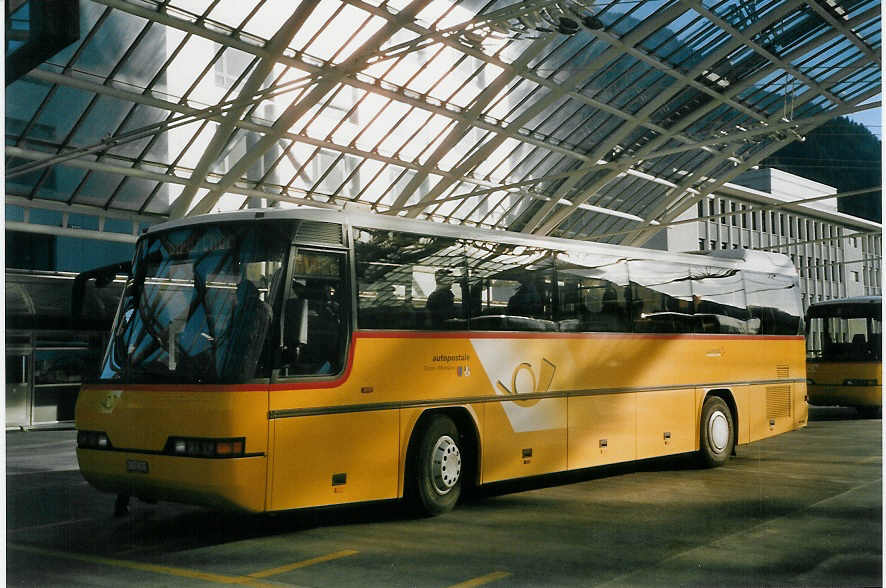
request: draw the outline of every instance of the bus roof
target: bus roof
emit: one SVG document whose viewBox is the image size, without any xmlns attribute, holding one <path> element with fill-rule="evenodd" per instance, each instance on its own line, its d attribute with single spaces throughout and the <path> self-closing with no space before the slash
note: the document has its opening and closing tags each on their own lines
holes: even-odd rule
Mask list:
<svg viewBox="0 0 886 588">
<path fill-rule="evenodd" d="M 748 267 L 755 271 L 784 274 L 795 274 L 796 270 L 788 256 L 778 253 L 753 250 L 739 249 L 705 252 L 698 251 L 679 253 L 644 248 L 575 240 L 480 228 L 392 216 L 352 209 L 336 210 L 321 208 L 300 207 L 292 209 L 252 209 L 233 212 L 200 215 L 178 219 L 154 225 L 147 230 L 146 235 L 174 228 L 217 222 L 231 222 L 249 220 L 303 220 L 351 225 L 360 227 L 416 233 L 451 238 L 489 240 L 508 244 L 564 250 L 590 252 L 618 257 L 657 260 L 680 261 L 688 264 L 727 267 Z"/>
<path fill-rule="evenodd" d="M 816 302 L 809 305 L 809 308 L 815 308 L 831 306 L 843 306 L 862 305 L 873 304 L 880 305 L 882 301 L 880 296 L 858 296 L 854 297 L 849 297 L 841 299 L 835 299 L 824 301 Z"/>
</svg>

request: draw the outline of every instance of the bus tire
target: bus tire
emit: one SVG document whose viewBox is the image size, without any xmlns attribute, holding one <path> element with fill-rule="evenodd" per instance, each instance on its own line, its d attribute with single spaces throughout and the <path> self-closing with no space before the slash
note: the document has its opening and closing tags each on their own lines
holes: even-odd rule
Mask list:
<svg viewBox="0 0 886 588">
<path fill-rule="evenodd" d="M 443 415 L 433 415 L 420 432 L 415 454 L 414 466 L 410 474 L 411 502 L 419 512 L 429 515 L 442 514 L 453 509 L 461 494 L 463 473 L 461 444 L 459 430 L 450 417 Z"/>
<path fill-rule="evenodd" d="M 733 419 L 730 409 L 722 398 L 715 396 L 711 396 L 706 399 L 702 407 L 700 423 L 700 447 L 698 456 L 701 464 L 706 467 L 718 467 L 726 462 L 733 450 L 735 442 L 735 433 Z"/>
</svg>

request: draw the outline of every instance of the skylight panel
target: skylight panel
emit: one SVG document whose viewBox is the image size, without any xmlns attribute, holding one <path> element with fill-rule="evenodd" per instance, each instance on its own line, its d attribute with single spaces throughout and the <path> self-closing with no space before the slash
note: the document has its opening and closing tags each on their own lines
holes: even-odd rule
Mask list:
<svg viewBox="0 0 886 588">
<path fill-rule="evenodd" d="M 307 45 L 311 40 L 338 10 L 342 8 L 341 2 L 334 0 L 327 0 L 323 2 L 318 2 L 315 8 L 295 35 L 289 45 L 290 47 L 299 51 L 304 51 Z"/>
<path fill-rule="evenodd" d="M 255 2 L 245 2 L 242 0 L 221 0 L 212 10 L 208 16 L 210 19 L 229 26 L 232 28 L 239 28 L 244 21 L 255 8 Z"/>
<path fill-rule="evenodd" d="M 371 16 L 366 12 L 350 5 L 346 5 L 329 23 L 306 49 L 307 53 L 326 59 L 332 58 L 333 63 L 340 63 L 348 58 L 368 39 L 381 28 L 385 21 L 381 17 Z M 348 39 L 346 43 L 342 44 L 344 39 Z"/>
<path fill-rule="evenodd" d="M 443 72 L 450 68 L 450 64 L 454 65 L 457 61 L 447 62 L 440 56 L 434 57 L 440 49 L 440 45 L 436 44 L 420 51 L 416 53 L 414 59 L 419 63 L 420 67 L 417 76 L 405 85 L 410 89 L 421 94 L 427 93 L 440 78 Z M 445 48 L 441 55 L 446 53 Z"/>
<path fill-rule="evenodd" d="M 479 164 L 474 173 L 475 177 L 481 177 L 485 178 L 488 174 L 493 173 L 489 179 L 496 182 L 503 180 L 506 175 L 507 170 L 499 167 L 504 160 L 516 147 L 520 145 L 520 142 L 512 138 L 507 138 L 486 158 Z"/>
<path fill-rule="evenodd" d="M 105 96 L 100 96 L 87 115 L 79 124 L 69 142 L 70 146 L 87 146 L 98 142 L 114 133 L 131 107 L 131 103 Z"/>
<path fill-rule="evenodd" d="M 82 48 L 74 64 L 74 68 L 97 76 L 103 79 L 110 75 L 120 58 L 147 23 L 146 20 L 121 11 L 113 10 L 109 15 L 98 27 Z M 49 59 L 57 64 L 58 55 Z"/>
<path fill-rule="evenodd" d="M 461 162 L 467 155 L 475 150 L 479 143 L 490 133 L 477 128 L 472 128 L 463 136 L 453 148 L 448 151 L 440 161 L 438 165 L 440 169 L 449 171 L 453 167 Z"/>
<path fill-rule="evenodd" d="M 248 33 L 264 39 L 269 40 L 276 34 L 285 20 L 282 16 L 291 14 L 295 7 L 292 0 L 264 0 L 262 5 L 243 27 L 243 30 Z M 240 1 L 242 4 L 248 6 L 253 3 Z"/>
<path fill-rule="evenodd" d="M 390 207 L 416 174 L 416 172 L 409 170 L 405 170 L 398 166 L 391 165 L 375 181 L 372 189 L 366 191 L 366 200 L 386 207 Z M 418 200 L 418 195 L 415 192 L 406 203 L 411 204 Z M 392 182 L 395 177 L 397 179 Z"/>
<path fill-rule="evenodd" d="M 170 5 L 197 15 L 204 15 L 208 9 L 212 6 L 214 0 L 171 0 Z"/>
<path fill-rule="evenodd" d="M 394 61 L 389 60 L 384 63 L 384 67 L 377 70 L 377 75 L 383 79 L 397 85 L 402 86 L 408 82 L 418 71 L 424 63 L 423 59 L 418 58 L 419 53 L 414 56 Z"/>
<path fill-rule="evenodd" d="M 169 93 L 174 96 L 183 96 L 186 90 L 193 84 L 195 80 L 206 67 L 215 55 L 222 48 L 219 44 L 193 34 L 188 40 L 183 48 L 172 61 L 166 70 L 166 86 Z M 207 98 L 215 93 L 207 92 Z"/>
<path fill-rule="evenodd" d="M 447 73 L 434 88 L 430 91 L 430 95 L 440 100 L 448 102 L 454 94 L 460 91 L 462 87 L 471 75 L 479 68 L 480 64 L 475 58 L 470 58 L 463 62 L 460 67 Z M 449 63 L 449 59 L 456 59 L 462 55 L 458 52 L 451 49 L 446 49 L 437 59 L 437 63 Z M 476 86 L 479 82 L 474 79 L 471 83 Z"/>
<path fill-rule="evenodd" d="M 308 190 L 316 181 L 322 172 L 313 157 L 317 150 L 314 146 L 299 142 L 294 142 L 284 156 L 286 164 L 279 168 L 278 175 L 283 179 L 287 178 L 286 170 L 292 170 L 286 184 L 298 189 Z"/>
<path fill-rule="evenodd" d="M 536 91 L 532 94 L 530 99 L 521 101 L 511 101 L 512 108 L 508 115 L 505 117 L 505 121 L 509 124 L 513 123 L 516 119 L 521 117 L 525 112 L 529 108 L 535 103 L 545 99 L 551 92 L 548 88 L 540 86 L 536 86 Z M 533 120 L 540 120 L 537 115 Z M 529 124 L 530 127 L 535 125 Z"/>
<path fill-rule="evenodd" d="M 78 203 L 97 206 L 103 206 L 110 197 L 112 193 L 123 179 L 120 175 L 105 172 L 95 171 L 91 171 L 77 194 Z"/>
<path fill-rule="evenodd" d="M 411 136 L 430 120 L 432 116 L 430 112 L 420 109 L 412 109 L 405 118 L 396 125 L 393 132 L 379 145 L 378 150 L 383 153 L 390 154 L 394 154 L 399 153 Z"/>
<path fill-rule="evenodd" d="M 444 28 L 458 24 L 470 19 L 474 14 L 460 7 L 453 8 L 453 4 L 452 0 L 434 0 L 418 14 L 415 19 L 425 27 Z M 436 22 L 441 18 L 445 19 L 439 23 Z M 451 11 L 449 15 L 445 14 L 449 11 Z"/>
<path fill-rule="evenodd" d="M 437 114 L 435 114 L 422 126 L 416 135 L 400 148 L 400 157 L 407 161 L 414 161 L 425 148 L 440 141 L 444 133 L 444 129 L 453 121 L 447 117 Z"/>
<path fill-rule="evenodd" d="M 392 102 L 381 110 L 358 139 L 358 143 L 361 147 L 370 149 L 374 148 L 399 121 L 409 108 L 409 106 L 405 104 L 397 102 Z M 393 129 L 394 133 L 405 132 L 407 129 Z"/>
<path fill-rule="evenodd" d="M 496 95 L 496 96 L 490 103 L 491 107 L 484 113 L 488 116 L 498 120 L 503 120 L 514 106 L 539 87 L 537 84 L 521 78 L 517 78 L 514 82 L 510 84 Z"/>
<path fill-rule="evenodd" d="M 158 182 L 134 177 L 128 177 L 125 182 L 120 183 L 117 187 L 113 195 L 113 203 L 114 207 L 133 211 L 138 210 L 147 195 L 151 194 L 158 185 Z M 102 203 L 103 206 L 108 203 Z"/>
<path fill-rule="evenodd" d="M 168 132 L 170 154 L 182 154 L 179 165 L 189 168 L 195 167 L 206 150 L 217 128 L 217 123 L 211 122 L 200 131 L 201 122 L 198 121 L 172 130 Z M 186 148 L 187 144 L 193 137 L 194 141 Z"/>
</svg>

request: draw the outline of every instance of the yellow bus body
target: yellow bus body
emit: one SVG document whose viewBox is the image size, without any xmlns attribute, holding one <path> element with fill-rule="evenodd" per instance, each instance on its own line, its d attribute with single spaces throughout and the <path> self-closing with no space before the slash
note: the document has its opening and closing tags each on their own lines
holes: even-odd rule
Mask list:
<svg viewBox="0 0 886 588">
<path fill-rule="evenodd" d="M 809 401 L 812 405 L 831 406 L 882 407 L 882 363 L 878 361 L 850 361 L 844 362 L 822 361 L 810 361 L 807 366 L 808 377 Z M 847 380 L 867 380 L 870 384 L 844 385 Z"/>
<path fill-rule="evenodd" d="M 479 484 L 698 450 L 701 406 L 709 394 L 721 395 L 732 408 L 738 445 L 805 426 L 807 420 L 805 347 L 803 336 L 769 336 L 525 333 L 357 331 L 352 338 L 345 372 L 335 379 L 226 386 L 119 386 L 100 384 L 85 386 L 77 401 L 77 428 L 106 432 L 115 451 L 79 448 L 77 452 L 83 476 L 98 489 L 153 500 L 167 500 L 259 512 L 403 497 L 407 452 L 415 424 L 426 411 L 447 411 L 474 429 L 477 469 L 467 475 Z M 161 453 L 171 436 L 206 438 L 246 437 L 245 457 L 231 459 L 180 457 Z M 146 463 L 146 471 L 127 471 L 130 460 Z"/>
</svg>

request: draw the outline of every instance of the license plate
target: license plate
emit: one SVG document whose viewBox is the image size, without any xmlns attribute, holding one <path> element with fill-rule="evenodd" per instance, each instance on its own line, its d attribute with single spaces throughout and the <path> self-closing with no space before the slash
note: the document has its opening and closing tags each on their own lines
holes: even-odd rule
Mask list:
<svg viewBox="0 0 886 588">
<path fill-rule="evenodd" d="M 148 462 L 141 460 L 127 460 L 126 466 L 127 472 L 142 473 L 148 474 Z"/>
</svg>

